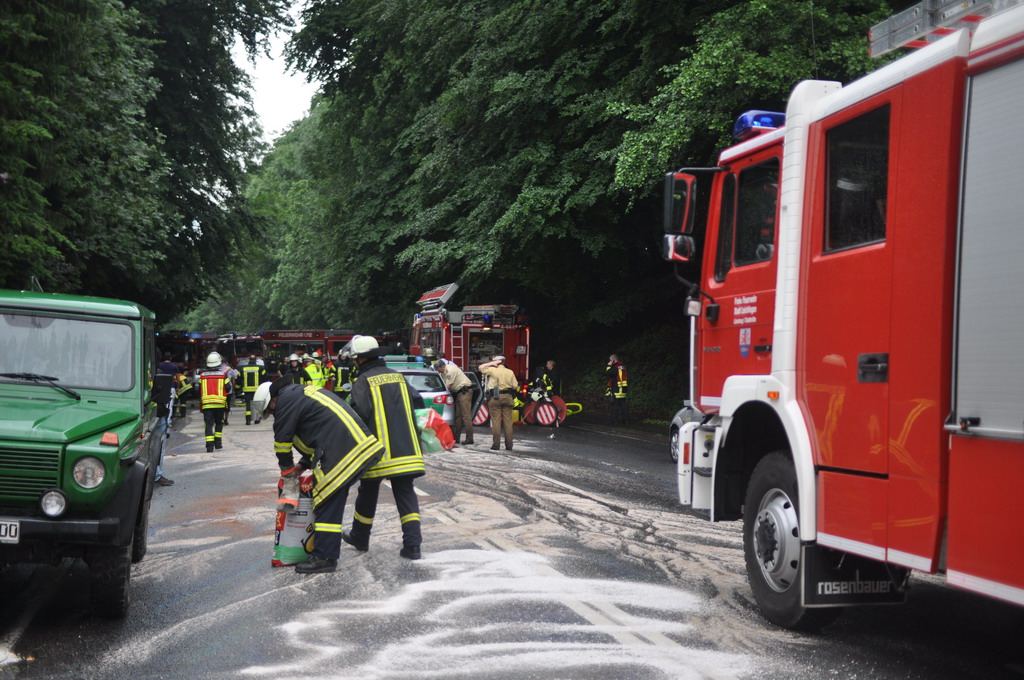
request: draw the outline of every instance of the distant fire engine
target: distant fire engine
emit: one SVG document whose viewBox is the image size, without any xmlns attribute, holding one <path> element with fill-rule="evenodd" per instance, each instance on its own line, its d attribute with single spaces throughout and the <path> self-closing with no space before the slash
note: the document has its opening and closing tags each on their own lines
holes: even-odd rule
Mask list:
<svg viewBox="0 0 1024 680">
<path fill-rule="evenodd" d="M 845 87 L 836 82 L 806 81 L 796 85 L 783 116 L 755 111 L 737 121 L 740 143 L 722 152 L 715 168 L 683 169 L 667 176 L 665 258 L 700 264 L 686 307 L 691 319 L 691 408 L 677 440 L 680 501 L 713 521 L 742 519 L 747 571 L 755 599 L 769 620 L 791 628 L 821 626 L 843 605 L 901 601 L 910 570 L 944 573 L 948 584 L 1024 605 L 1024 522 L 1020 522 L 1024 461 L 1024 227 L 1024 137 L 1012 122 L 1024 106 L 1024 5 L 982 20 L 958 1 L 936 10 L 914 7 L 921 17 L 907 27 L 899 15 L 874 31 L 902 35 L 897 46 L 945 23 L 947 35 Z M 710 187 L 705 233 L 694 233 L 698 183 Z M 953 18 L 977 30 L 948 30 Z M 876 52 L 894 47 L 873 35 Z"/>
<path fill-rule="evenodd" d="M 165 330 L 157 333 L 155 338 L 158 352 L 162 358 L 164 353 L 171 353 L 171 362 L 181 365 L 186 373 L 190 375 L 198 369 L 216 338 L 213 333 L 203 333 L 180 330 Z"/>
<path fill-rule="evenodd" d="M 494 355 L 505 355 L 507 367 L 513 371 L 521 382 L 529 381 L 529 367 L 530 329 L 524 316 L 518 313 L 518 305 L 473 305 L 463 307 L 461 311 L 448 310 L 445 306 L 459 288 L 453 283 L 427 291 L 416 302 L 422 308 L 413 321 L 410 350 L 414 354 L 420 354 L 428 348 L 445 353 L 448 358 L 464 370 L 476 370 L 478 365 L 487 361 Z"/>
</svg>

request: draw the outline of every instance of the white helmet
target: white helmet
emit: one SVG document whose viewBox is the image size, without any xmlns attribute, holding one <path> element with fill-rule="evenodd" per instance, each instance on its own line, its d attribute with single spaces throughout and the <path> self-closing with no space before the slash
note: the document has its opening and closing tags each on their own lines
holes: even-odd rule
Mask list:
<svg viewBox="0 0 1024 680">
<path fill-rule="evenodd" d="M 295 352 L 288 357 L 288 361 L 299 361 L 300 359 L 299 357 Z"/>
<path fill-rule="evenodd" d="M 215 368 L 220 366 L 224 362 L 221 356 L 218 352 L 214 351 L 209 354 L 207 359 L 206 364 L 208 368 Z"/>
<path fill-rule="evenodd" d="M 351 351 L 354 356 L 359 357 L 370 357 L 379 355 L 379 345 L 376 339 L 370 336 L 355 335 L 351 341 Z"/>
<path fill-rule="evenodd" d="M 253 396 L 252 405 L 252 410 L 260 417 L 265 416 L 271 399 L 270 393 L 272 382 L 263 382 L 257 388 Z"/>
</svg>

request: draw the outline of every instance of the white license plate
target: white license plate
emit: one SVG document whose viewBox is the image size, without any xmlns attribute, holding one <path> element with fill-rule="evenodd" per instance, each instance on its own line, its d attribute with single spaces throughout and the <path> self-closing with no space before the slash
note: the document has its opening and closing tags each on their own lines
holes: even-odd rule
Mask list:
<svg viewBox="0 0 1024 680">
<path fill-rule="evenodd" d="M 20 535 L 20 520 L 14 520 L 0 519 L 0 543 L 5 543 L 14 544 L 19 543 Z"/>
</svg>

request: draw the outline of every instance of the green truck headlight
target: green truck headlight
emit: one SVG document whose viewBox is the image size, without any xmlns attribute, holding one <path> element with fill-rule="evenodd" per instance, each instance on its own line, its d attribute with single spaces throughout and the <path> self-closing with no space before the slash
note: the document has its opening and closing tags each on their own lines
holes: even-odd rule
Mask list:
<svg viewBox="0 0 1024 680">
<path fill-rule="evenodd" d="M 49 517 L 56 518 L 63 514 L 67 507 L 67 500 L 63 493 L 55 489 L 44 493 L 40 500 L 40 506 L 43 512 Z"/>
<path fill-rule="evenodd" d="M 105 477 L 105 469 L 103 463 L 95 457 L 88 456 L 80 459 L 76 462 L 73 468 L 73 475 L 75 480 L 82 488 L 89 489 L 95 488 L 101 484 Z"/>
</svg>

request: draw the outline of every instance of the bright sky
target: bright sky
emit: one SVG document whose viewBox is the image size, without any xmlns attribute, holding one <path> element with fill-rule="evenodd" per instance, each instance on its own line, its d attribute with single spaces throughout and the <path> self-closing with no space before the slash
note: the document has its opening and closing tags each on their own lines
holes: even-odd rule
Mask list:
<svg viewBox="0 0 1024 680">
<path fill-rule="evenodd" d="M 240 42 L 236 42 L 233 53 L 236 63 L 253 77 L 253 99 L 254 107 L 263 127 L 265 141 L 270 142 L 282 134 L 291 123 L 304 117 L 308 112 L 311 99 L 317 88 L 314 84 L 307 83 L 303 75 L 286 71 L 283 49 L 289 36 L 282 34 L 271 39 L 271 57 L 261 55 L 254 66 L 248 59 Z"/>
</svg>

